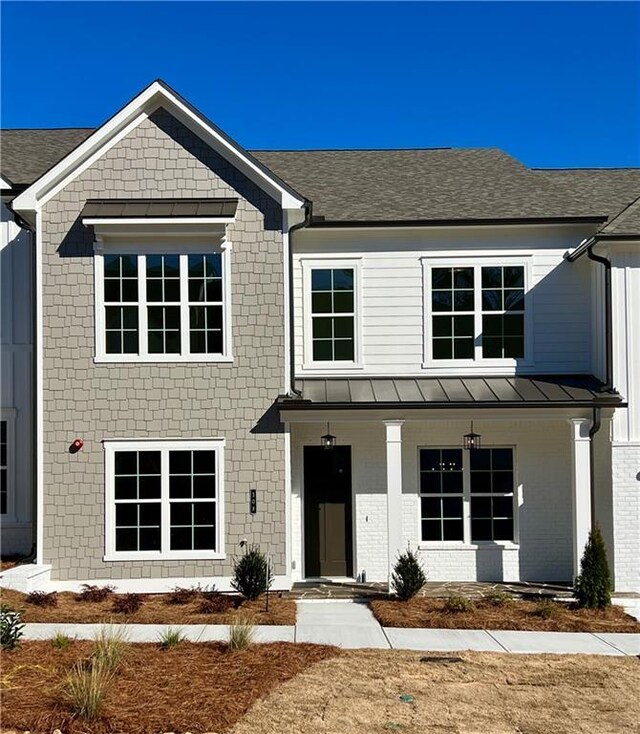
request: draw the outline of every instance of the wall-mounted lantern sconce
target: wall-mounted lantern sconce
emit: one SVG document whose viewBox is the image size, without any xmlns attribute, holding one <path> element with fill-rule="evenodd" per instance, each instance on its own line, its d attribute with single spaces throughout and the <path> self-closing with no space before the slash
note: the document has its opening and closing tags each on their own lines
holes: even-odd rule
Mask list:
<svg viewBox="0 0 640 734">
<path fill-rule="evenodd" d="M 81 450 L 83 447 L 84 443 L 82 439 L 78 438 L 76 438 L 71 444 L 68 449 L 70 454 L 74 454 Z"/>
</svg>

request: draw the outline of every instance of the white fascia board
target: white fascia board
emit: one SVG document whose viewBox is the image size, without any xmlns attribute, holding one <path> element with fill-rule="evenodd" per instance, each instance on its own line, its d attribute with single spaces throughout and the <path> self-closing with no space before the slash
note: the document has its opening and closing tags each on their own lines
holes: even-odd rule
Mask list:
<svg viewBox="0 0 640 734">
<path fill-rule="evenodd" d="M 279 201 L 283 208 L 302 208 L 304 200 L 296 196 L 263 170 L 246 152 L 200 115 L 160 82 L 155 81 L 15 199 L 13 203 L 13 209 L 30 222 L 29 214 L 35 211 L 83 170 L 97 159 L 112 145 L 128 133 L 161 106 L 182 122 L 205 142 L 210 145 L 241 170 L 257 185 Z"/>
<path fill-rule="evenodd" d="M 0 189 L 3 190 L 11 189 L 13 188 L 13 184 L 12 183 L 6 176 L 0 175 Z"/>
<path fill-rule="evenodd" d="M 169 225 L 173 224 L 186 225 L 209 225 L 228 224 L 234 222 L 235 218 L 231 217 L 134 217 L 112 218 L 93 218 L 89 217 L 82 220 L 83 225 L 113 225 L 117 226 L 122 225 Z"/>
</svg>

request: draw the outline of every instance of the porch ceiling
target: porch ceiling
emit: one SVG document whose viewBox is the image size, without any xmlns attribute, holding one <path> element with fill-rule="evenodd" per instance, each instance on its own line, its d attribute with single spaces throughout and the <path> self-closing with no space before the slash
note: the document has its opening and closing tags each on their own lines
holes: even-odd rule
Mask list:
<svg viewBox="0 0 640 734">
<path fill-rule="evenodd" d="M 552 407 L 623 407 L 627 405 L 619 394 L 601 392 L 601 384 L 595 377 L 586 375 L 537 375 L 508 377 L 374 378 L 311 378 L 297 381 L 296 386 L 303 398 L 282 397 L 279 401 L 280 409 L 334 409 L 342 407 L 351 409 L 393 407 L 439 408 Z"/>
</svg>

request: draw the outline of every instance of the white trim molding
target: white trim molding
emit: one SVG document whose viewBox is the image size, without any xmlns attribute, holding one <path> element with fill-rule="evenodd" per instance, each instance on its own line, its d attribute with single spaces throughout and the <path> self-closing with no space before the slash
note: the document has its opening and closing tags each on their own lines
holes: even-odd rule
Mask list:
<svg viewBox="0 0 640 734">
<path fill-rule="evenodd" d="M 302 318 L 303 360 L 302 370 L 311 373 L 338 372 L 364 369 L 363 350 L 363 341 L 362 258 L 343 258 L 334 256 L 330 258 L 304 257 L 299 259 L 303 280 L 303 305 Z M 354 312 L 345 316 L 353 315 L 354 325 L 354 359 L 341 361 L 313 361 L 312 309 L 311 278 L 312 271 L 317 269 L 352 269 L 354 280 Z"/>
<path fill-rule="evenodd" d="M 160 440 L 137 439 L 119 440 L 104 439 L 103 443 L 105 455 L 105 550 L 104 561 L 144 561 L 183 560 L 220 560 L 226 558 L 224 533 L 225 529 L 224 494 L 224 456 L 225 438 L 216 439 L 182 439 Z M 160 530 L 161 534 L 161 549 L 157 551 L 116 551 L 115 452 L 136 452 L 140 451 L 157 451 L 161 454 L 160 483 L 160 498 L 146 501 L 161 504 Z M 196 502 L 200 501 L 215 502 L 215 550 L 170 550 L 170 507 L 176 501 Z M 215 451 L 215 493 L 213 498 L 204 498 L 186 497 L 179 500 L 170 498 L 169 485 L 169 464 L 171 451 Z M 137 502 L 136 497 L 126 501 Z"/>
</svg>

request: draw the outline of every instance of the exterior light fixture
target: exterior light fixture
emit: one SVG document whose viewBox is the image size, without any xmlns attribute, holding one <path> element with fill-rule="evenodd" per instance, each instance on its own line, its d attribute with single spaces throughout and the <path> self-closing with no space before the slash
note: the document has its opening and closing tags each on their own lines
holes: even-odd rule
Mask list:
<svg viewBox="0 0 640 734">
<path fill-rule="evenodd" d="M 464 441 L 463 445 L 465 450 L 472 450 L 480 448 L 481 444 L 481 438 L 480 434 L 475 433 L 473 429 L 473 421 L 471 421 L 471 428 L 470 432 L 464 435 Z"/>
<path fill-rule="evenodd" d="M 321 437 L 321 446 L 326 450 L 331 450 L 335 448 L 336 444 L 336 437 L 330 433 L 329 427 L 329 423 L 327 423 L 327 433 Z"/>
</svg>

